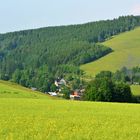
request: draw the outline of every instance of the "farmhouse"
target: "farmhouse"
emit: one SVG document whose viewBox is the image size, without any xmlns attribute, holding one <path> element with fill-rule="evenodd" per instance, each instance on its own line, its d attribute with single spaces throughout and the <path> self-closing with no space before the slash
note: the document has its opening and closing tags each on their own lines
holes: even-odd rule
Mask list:
<svg viewBox="0 0 140 140">
<path fill-rule="evenodd" d="M 62 78 L 63 79 L 57 78 L 57 80 L 55 80 L 55 84 L 58 88 L 59 87 L 63 85 L 67 86 L 66 85 L 66 81 Z"/>
</svg>

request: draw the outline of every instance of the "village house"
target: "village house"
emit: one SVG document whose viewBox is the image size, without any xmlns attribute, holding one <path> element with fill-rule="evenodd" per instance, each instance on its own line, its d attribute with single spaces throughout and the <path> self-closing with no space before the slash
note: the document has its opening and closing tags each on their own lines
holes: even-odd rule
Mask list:
<svg viewBox="0 0 140 140">
<path fill-rule="evenodd" d="M 75 90 L 71 93 L 70 98 L 72 100 L 80 100 L 81 98 L 81 94 L 80 90 Z"/>
<path fill-rule="evenodd" d="M 71 93 L 70 98 L 72 100 L 81 100 L 82 97 L 85 91 L 85 89 L 77 89 L 75 90 Z"/>
<path fill-rule="evenodd" d="M 57 80 L 55 80 L 55 83 L 56 87 L 61 87 L 59 86 L 65 85 L 66 87 L 66 81 L 62 78 L 63 79 L 57 78 Z"/>
</svg>

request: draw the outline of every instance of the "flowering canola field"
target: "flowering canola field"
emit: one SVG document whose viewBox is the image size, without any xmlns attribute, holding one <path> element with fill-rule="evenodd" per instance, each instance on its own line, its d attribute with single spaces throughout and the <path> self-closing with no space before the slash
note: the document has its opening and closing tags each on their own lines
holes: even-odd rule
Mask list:
<svg viewBox="0 0 140 140">
<path fill-rule="evenodd" d="M 10 98 L 12 99 L 2 98 L 0 101 L 0 139 L 3 140 L 64 140 L 83 140 L 91 140 L 89 139 L 98 140 L 140 140 L 140 113 L 139 111 L 140 105 L 134 104 L 128 104 L 106 103 L 78 102 L 72 101 L 54 100 L 32 99 L 18 99 Z"/>
<path fill-rule="evenodd" d="M 57 100 L 56 98 L 52 98 L 46 95 L 46 96 L 38 92 L 34 92 L 28 89 L 22 87 L 15 84 L 0 81 L 0 140 L 140 140 L 140 111 L 139 113 L 140 105 L 138 104 L 132 104 L 110 103 L 103 103 L 89 102 L 75 101 Z"/>
</svg>

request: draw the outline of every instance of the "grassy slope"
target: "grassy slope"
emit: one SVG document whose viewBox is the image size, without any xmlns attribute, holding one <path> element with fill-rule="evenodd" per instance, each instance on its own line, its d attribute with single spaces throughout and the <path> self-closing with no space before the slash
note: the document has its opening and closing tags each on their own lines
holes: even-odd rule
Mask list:
<svg viewBox="0 0 140 140">
<path fill-rule="evenodd" d="M 109 70 L 114 72 L 115 71 L 123 67 L 124 66 L 129 67 L 138 66 L 140 63 L 140 28 L 136 28 L 136 29 L 129 32 L 126 32 L 116 36 L 109 40 L 103 43 L 105 45 L 111 47 L 114 51 L 114 52 L 98 60 L 81 66 L 81 69 L 85 71 L 87 75 L 94 76 L 98 73 L 103 70 Z"/>
<path fill-rule="evenodd" d="M 45 98 L 43 99 L 49 98 L 47 99 L 52 98 L 47 95 L 45 95 L 39 92 L 35 92 L 31 90 L 16 84 L 10 82 L 0 81 L 0 98 Z"/>
<path fill-rule="evenodd" d="M 119 104 L 115 103 L 113 104 L 109 103 L 79 102 L 59 100 L 53 100 L 31 99 L 18 99 L 20 100 L 12 99 L 8 99 L 0 98 L 0 121 L 1 119 L 0 127 L 0 138 L 4 140 L 4 139 L 23 140 L 23 139 L 30 140 L 43 140 L 48 139 L 46 140 L 69 139 L 75 139 L 73 140 L 79 139 L 79 140 L 83 139 L 107 140 L 139 140 L 140 136 L 140 113 L 139 111 L 140 105 L 134 104 Z"/>
<path fill-rule="evenodd" d="M 8 82 L 0 81 L 0 97 L 0 139 L 5 140 L 16 140 L 42 140 L 46 139 L 50 140 L 55 139 L 80 139 L 112 140 L 117 140 L 132 139 L 139 140 L 140 134 L 140 115 L 139 111 L 140 105 L 138 104 L 128 104 L 106 103 L 84 102 L 79 102 L 60 100 L 43 100 L 44 98 L 50 99 L 49 97 L 42 94 L 38 92 L 34 92 L 30 90 L 15 84 Z"/>
</svg>

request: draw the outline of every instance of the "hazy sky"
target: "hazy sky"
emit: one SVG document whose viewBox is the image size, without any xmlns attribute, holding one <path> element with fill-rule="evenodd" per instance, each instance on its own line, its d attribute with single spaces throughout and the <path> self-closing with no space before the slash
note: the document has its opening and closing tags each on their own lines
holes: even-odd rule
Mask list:
<svg viewBox="0 0 140 140">
<path fill-rule="evenodd" d="M 0 33 L 19 30 L 35 28 L 42 27 L 58 25 L 75 24 L 81 23 L 85 23 L 90 21 L 94 21 L 104 19 L 110 19 L 123 15 L 128 15 L 132 14 L 136 15 L 140 15 L 140 0 L 0 0 Z"/>
</svg>

